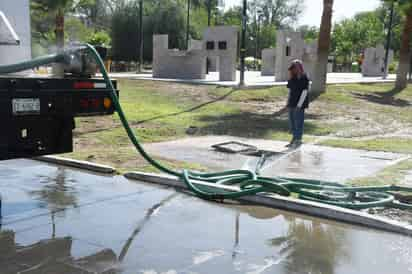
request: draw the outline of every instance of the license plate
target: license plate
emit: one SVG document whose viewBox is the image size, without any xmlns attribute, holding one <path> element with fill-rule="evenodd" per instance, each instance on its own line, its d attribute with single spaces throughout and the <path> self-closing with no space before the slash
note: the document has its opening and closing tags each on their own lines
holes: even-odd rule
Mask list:
<svg viewBox="0 0 412 274">
<path fill-rule="evenodd" d="M 12 102 L 12 106 L 13 114 L 16 115 L 27 115 L 40 114 L 40 99 L 36 98 L 21 98 L 17 99 L 13 99 Z"/>
</svg>

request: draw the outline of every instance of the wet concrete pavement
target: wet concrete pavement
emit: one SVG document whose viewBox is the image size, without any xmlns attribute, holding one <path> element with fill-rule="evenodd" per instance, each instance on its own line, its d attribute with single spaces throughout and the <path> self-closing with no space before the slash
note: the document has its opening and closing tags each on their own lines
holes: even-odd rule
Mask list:
<svg viewBox="0 0 412 274">
<path fill-rule="evenodd" d="M 14 240 L 18 251 L 14 256 L 27 254 L 18 260 L 1 260 L 3 252 L 0 252 L 0 274 L 4 271 L 6 265 L 11 262 L 32 266 L 38 257 L 46 257 L 46 251 L 29 253 L 27 247 L 43 240 L 50 240 L 46 244 L 50 246 L 53 240 L 63 242 L 52 249 L 55 257 L 64 256 L 69 258 L 56 258 L 54 273 L 68 273 L 59 268 L 67 265 L 92 269 L 113 269 L 121 273 L 258 273 L 278 273 L 367 274 L 412 273 L 412 238 L 336 223 L 277 210 L 248 206 L 210 203 L 173 190 L 130 181 L 122 177 L 106 177 L 69 169 L 61 168 L 27 160 L 0 162 L 0 191 L 3 196 L 3 223 L 1 235 L 7 231 L 14 232 Z M 68 249 L 62 253 L 58 249 Z M 31 271 L 27 273 L 47 273 Z M 0 243 L 0 249 L 6 245 Z"/>
<path fill-rule="evenodd" d="M 341 182 L 358 177 L 370 176 L 405 156 L 392 153 L 372 152 L 357 150 L 335 148 L 311 145 L 305 145 L 300 149 L 292 153 L 289 151 L 286 155 L 278 154 L 268 159 L 261 170 L 262 174 L 266 176 L 280 176 L 304 178 L 308 178 Z M 196 163 L 214 170 L 223 170 L 241 168 L 245 168 L 254 170 L 259 160 L 259 157 L 253 157 L 240 154 L 232 154 L 217 152 L 211 148 L 213 145 L 229 141 L 240 141 L 257 147 L 262 150 L 277 152 L 285 151 L 285 142 L 256 139 L 247 139 L 229 136 L 207 136 L 182 139 L 175 141 L 156 143 L 146 145 L 147 149 L 151 154 L 174 160 L 178 160 Z"/>
<path fill-rule="evenodd" d="M 409 185 L 412 185 L 412 170 L 408 172 L 405 178 L 405 183 Z"/>
</svg>

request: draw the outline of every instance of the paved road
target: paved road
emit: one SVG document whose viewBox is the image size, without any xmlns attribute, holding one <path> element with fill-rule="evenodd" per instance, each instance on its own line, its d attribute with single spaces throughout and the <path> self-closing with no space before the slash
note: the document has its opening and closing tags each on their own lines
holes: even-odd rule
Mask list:
<svg viewBox="0 0 412 274">
<path fill-rule="evenodd" d="M 111 73 L 110 76 L 116 79 L 126 78 L 127 79 L 145 80 L 164 81 L 198 84 L 205 84 L 227 86 L 236 86 L 239 84 L 239 80 L 235 81 L 219 81 L 219 77 L 218 73 L 214 72 L 209 73 L 206 77 L 206 79 L 186 80 L 182 79 L 165 79 L 153 78 L 152 74 L 150 72 L 146 73 L 142 73 L 138 74 L 134 73 Z M 327 81 L 330 84 L 366 83 L 377 83 L 392 82 L 396 79 L 396 75 L 390 74 L 386 80 L 382 79 L 382 77 L 364 77 L 359 73 L 329 73 Z M 260 87 L 281 86 L 285 86 L 287 82 L 275 82 L 274 76 L 261 76 L 260 72 L 252 71 L 247 71 L 245 75 L 245 84 L 250 87 Z M 237 75 L 237 79 L 240 79 L 240 75 L 238 70 Z"/>
<path fill-rule="evenodd" d="M 121 176 L 107 177 L 27 160 L 0 162 L 0 191 L 3 196 L 3 225 L 0 234 L 0 273 L 12 273 L 33 268 L 51 271 L 47 273 L 98 273 L 113 269 L 123 273 L 226 273 L 308 273 L 365 274 L 410 273 L 412 266 L 412 239 L 405 237 L 322 220 L 277 210 L 248 206 L 210 203 L 173 190 L 127 180 Z"/>
</svg>

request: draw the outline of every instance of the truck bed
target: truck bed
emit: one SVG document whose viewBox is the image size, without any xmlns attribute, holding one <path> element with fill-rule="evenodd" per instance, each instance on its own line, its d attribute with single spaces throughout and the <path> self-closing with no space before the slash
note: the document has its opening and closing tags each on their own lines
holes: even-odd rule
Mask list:
<svg viewBox="0 0 412 274">
<path fill-rule="evenodd" d="M 48 154 L 71 152 L 73 148 L 72 143 L 72 131 L 75 127 L 74 117 L 83 116 L 95 116 L 110 115 L 114 113 L 114 108 L 110 96 L 110 91 L 103 79 L 79 78 L 66 78 L 62 79 L 35 77 L 4 77 L 0 78 L 0 114 L 3 121 L 3 128 L 0 132 L 0 160 L 24 157 L 30 157 Z M 114 80 L 114 87 L 118 86 Z"/>
</svg>

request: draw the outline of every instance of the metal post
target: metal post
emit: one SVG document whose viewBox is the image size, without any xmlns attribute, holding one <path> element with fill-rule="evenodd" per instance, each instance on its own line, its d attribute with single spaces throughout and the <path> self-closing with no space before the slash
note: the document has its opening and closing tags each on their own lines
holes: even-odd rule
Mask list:
<svg viewBox="0 0 412 274">
<path fill-rule="evenodd" d="M 187 18 L 186 35 L 186 49 L 189 49 L 189 39 L 190 23 L 190 10 L 191 0 L 187 0 Z"/>
<path fill-rule="evenodd" d="M 211 25 L 211 1 L 213 0 L 208 0 L 207 9 L 208 7 L 208 27 L 212 26 Z M 209 67 L 210 59 L 208 58 L 206 58 L 206 74 L 209 74 Z"/>
<path fill-rule="evenodd" d="M 208 7 L 207 5 L 208 11 L 208 25 L 210 28 L 211 24 L 211 1 L 213 0 L 208 0 Z"/>
<path fill-rule="evenodd" d="M 259 55 L 260 39 L 260 17 L 258 14 L 257 18 L 256 33 L 256 43 L 255 60 L 255 69 L 258 70 L 258 59 Z"/>
<path fill-rule="evenodd" d="M 139 46 L 139 71 L 140 73 L 143 69 L 144 55 L 144 42 L 143 38 L 144 34 L 143 27 L 143 0 L 140 0 L 139 5 Z"/>
<path fill-rule="evenodd" d="M 384 74 L 383 79 L 386 79 L 388 75 L 389 55 L 390 47 L 392 36 L 392 30 L 394 13 L 395 1 L 393 1 L 391 5 L 390 15 L 388 29 L 386 45 L 385 59 L 384 62 Z"/>
<path fill-rule="evenodd" d="M 243 4 L 242 21 L 242 31 L 240 51 L 240 55 L 241 59 L 240 60 L 240 86 L 244 86 L 245 82 L 245 67 L 246 47 L 246 27 L 247 21 L 247 0 L 243 0 Z"/>
<path fill-rule="evenodd" d="M 256 71 L 257 65 L 257 51 L 258 53 L 257 45 L 258 29 L 257 16 L 256 14 L 254 21 L 255 19 L 255 45 L 254 62 L 254 68 Z"/>
</svg>

